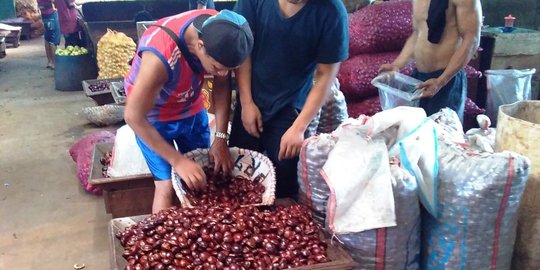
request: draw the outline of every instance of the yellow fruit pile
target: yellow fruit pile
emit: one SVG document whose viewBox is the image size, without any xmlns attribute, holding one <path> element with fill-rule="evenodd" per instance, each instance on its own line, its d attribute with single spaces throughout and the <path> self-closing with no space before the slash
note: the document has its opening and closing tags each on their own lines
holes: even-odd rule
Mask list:
<svg viewBox="0 0 540 270">
<path fill-rule="evenodd" d="M 123 33 L 108 29 L 106 34 L 102 36 L 97 45 L 97 62 L 99 71 L 98 75 L 98 79 L 103 79 L 125 77 L 129 70 L 130 66 L 128 63 L 132 58 L 136 51 L 136 44 L 132 39 Z"/>
</svg>

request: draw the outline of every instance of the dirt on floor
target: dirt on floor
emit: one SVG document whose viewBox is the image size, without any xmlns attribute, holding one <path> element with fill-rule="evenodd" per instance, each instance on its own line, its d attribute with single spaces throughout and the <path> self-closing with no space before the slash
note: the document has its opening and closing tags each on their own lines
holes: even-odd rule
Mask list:
<svg viewBox="0 0 540 270">
<path fill-rule="evenodd" d="M 102 197 L 89 194 L 82 189 L 76 174 L 76 165 L 69 155 L 68 148 L 81 136 L 100 130 L 87 122 L 81 113 L 82 108 L 96 104 L 81 91 L 63 92 L 54 89 L 54 71 L 44 68 L 47 64 L 42 37 L 30 40 L 22 40 L 20 48 L 8 48 L 6 58 L 0 59 L 0 269 L 24 270 L 29 269 L 73 269 L 74 264 L 84 264 L 86 269 L 97 269 L 101 270 L 109 268 L 109 246 L 108 223 L 111 215 L 106 214 Z"/>
</svg>

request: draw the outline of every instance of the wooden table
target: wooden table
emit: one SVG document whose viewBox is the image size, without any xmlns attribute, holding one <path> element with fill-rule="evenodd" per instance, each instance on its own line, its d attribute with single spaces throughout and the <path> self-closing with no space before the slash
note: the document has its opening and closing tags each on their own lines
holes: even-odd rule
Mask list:
<svg viewBox="0 0 540 270">
<path fill-rule="evenodd" d="M 100 159 L 104 153 L 111 151 L 113 147 L 113 143 L 99 143 L 94 146 L 93 162 L 90 174 L 89 184 L 103 188 L 103 193 L 106 212 L 111 214 L 113 218 L 150 214 L 152 209 L 153 196 L 154 192 L 154 181 L 151 174 L 136 175 L 132 176 L 106 178 L 102 176 L 102 166 Z"/>
</svg>

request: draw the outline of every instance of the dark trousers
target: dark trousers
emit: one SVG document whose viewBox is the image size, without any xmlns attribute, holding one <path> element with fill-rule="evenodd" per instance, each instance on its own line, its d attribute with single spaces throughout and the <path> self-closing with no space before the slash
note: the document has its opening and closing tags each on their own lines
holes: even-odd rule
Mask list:
<svg viewBox="0 0 540 270">
<path fill-rule="evenodd" d="M 447 107 L 455 111 L 463 124 L 463 118 L 466 95 L 467 95 L 467 78 L 464 70 L 462 69 L 444 86 L 440 90 L 436 95 L 430 98 L 424 98 L 420 100 L 420 105 L 426 112 L 428 116 L 438 112 L 443 108 Z M 422 81 L 439 77 L 445 70 L 441 70 L 429 73 L 424 73 L 420 72 L 415 69 L 411 76 Z"/>
<path fill-rule="evenodd" d="M 76 32 L 65 35 L 64 34 L 65 42 L 65 47 L 70 46 L 77 46 L 84 47 L 84 45 L 80 37 L 79 32 Z"/>
<path fill-rule="evenodd" d="M 286 160 L 278 160 L 281 139 L 283 135 L 291 126 L 296 119 L 299 113 L 295 108 L 288 106 L 283 109 L 270 119 L 264 122 L 263 127 L 263 132 L 259 138 L 251 136 L 244 128 L 241 118 L 241 109 L 240 102 L 238 102 L 233 119 L 229 143 L 230 146 L 234 146 L 260 152 L 266 154 L 272 162 L 276 169 L 276 197 L 280 198 L 289 197 L 296 198 L 298 193 L 297 170 L 298 157 Z"/>
</svg>

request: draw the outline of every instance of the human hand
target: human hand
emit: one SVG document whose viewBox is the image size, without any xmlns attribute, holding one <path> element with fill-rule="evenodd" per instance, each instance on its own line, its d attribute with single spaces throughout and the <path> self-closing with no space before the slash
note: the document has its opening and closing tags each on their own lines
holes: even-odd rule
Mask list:
<svg viewBox="0 0 540 270">
<path fill-rule="evenodd" d="M 280 146 L 280 150 L 278 156 L 279 160 L 287 159 L 291 159 L 299 155 L 304 139 L 304 131 L 294 129 L 294 127 L 290 127 L 281 138 Z"/>
<path fill-rule="evenodd" d="M 182 157 L 179 161 L 172 165 L 175 170 L 191 191 L 202 191 L 206 190 L 207 183 L 206 180 L 206 175 L 201 166 L 192 160 L 184 157 Z"/>
<path fill-rule="evenodd" d="M 209 153 L 209 157 L 210 163 L 214 163 L 214 175 L 221 173 L 228 176 L 231 172 L 234 165 L 232 159 L 230 152 L 225 139 L 219 138 L 216 137 L 210 149 Z"/>
<path fill-rule="evenodd" d="M 242 104 L 242 122 L 245 129 L 249 134 L 259 139 L 261 133 L 263 132 L 263 127 L 262 116 L 259 109 L 254 103 L 251 103 L 247 105 Z"/>
<path fill-rule="evenodd" d="M 379 73 L 388 72 L 399 72 L 400 70 L 400 69 L 397 65 L 391 64 L 382 64 L 378 71 Z"/>
<path fill-rule="evenodd" d="M 430 79 L 424 82 L 420 83 L 416 86 L 417 89 L 421 89 L 423 91 L 421 97 L 424 98 L 428 98 L 432 97 L 437 94 L 440 89 L 445 85 L 439 78 L 433 78 L 435 79 Z"/>
</svg>

